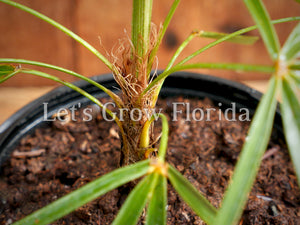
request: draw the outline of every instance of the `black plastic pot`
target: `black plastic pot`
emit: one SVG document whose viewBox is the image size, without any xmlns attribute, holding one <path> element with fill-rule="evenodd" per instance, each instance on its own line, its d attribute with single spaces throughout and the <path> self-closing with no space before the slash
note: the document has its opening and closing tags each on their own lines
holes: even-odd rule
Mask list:
<svg viewBox="0 0 300 225">
<path fill-rule="evenodd" d="M 235 103 L 237 109 L 246 108 L 253 114 L 262 95 L 261 93 L 253 89 L 242 84 L 216 77 L 199 74 L 184 72 L 178 72 L 167 78 L 162 88 L 160 96 L 163 97 L 180 95 L 191 98 L 201 98 L 209 97 L 215 104 L 222 103 L 222 108 L 231 107 L 231 103 Z M 48 119 L 60 108 L 68 108 L 80 102 L 82 106 L 91 104 L 91 101 L 69 88 L 63 86 L 55 89 L 27 105 L 13 115 L 0 126 L 0 165 L 8 158 L 11 152 L 18 144 L 23 137 L 33 132 L 38 127 L 48 125 L 44 120 L 44 103 L 48 103 L 47 107 L 48 111 Z M 79 81 L 74 84 L 98 98 L 106 96 L 107 95 L 94 86 L 84 81 Z M 111 90 L 117 90 L 117 85 L 111 74 L 97 76 L 92 78 Z M 279 110 L 277 111 L 274 128 L 278 135 L 282 135 L 282 128 Z"/>
</svg>

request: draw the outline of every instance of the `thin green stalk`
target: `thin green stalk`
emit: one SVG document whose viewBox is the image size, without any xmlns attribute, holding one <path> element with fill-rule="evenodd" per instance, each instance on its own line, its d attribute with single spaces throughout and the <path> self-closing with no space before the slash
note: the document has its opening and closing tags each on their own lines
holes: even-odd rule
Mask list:
<svg viewBox="0 0 300 225">
<path fill-rule="evenodd" d="M 229 35 L 229 34 L 220 33 L 214 32 L 201 31 L 203 30 L 199 31 L 195 31 L 190 34 L 186 40 L 182 42 L 182 43 L 178 48 L 165 69 L 166 70 L 170 70 L 173 65 L 175 61 L 188 44 L 192 41 L 194 37 L 201 37 L 217 39 L 223 38 Z M 251 44 L 255 43 L 258 39 L 258 37 L 252 36 L 246 36 L 238 35 L 224 41 L 230 41 L 234 43 L 247 44 Z"/>
<path fill-rule="evenodd" d="M 68 87 L 76 91 L 82 95 L 86 97 L 93 102 L 105 110 L 107 114 L 111 116 L 117 124 L 124 139 L 125 137 L 125 133 L 123 129 L 123 126 L 121 122 L 117 116 L 100 102 L 99 100 L 83 90 L 76 86 L 71 83 L 64 81 L 56 77 L 46 73 L 34 70 L 26 70 L 22 69 L 24 70 L 20 70 L 20 72 L 28 74 L 30 74 L 46 78 L 52 80 Z"/>
<path fill-rule="evenodd" d="M 256 25 L 246 28 L 242 29 L 227 35 L 207 45 L 193 53 L 187 57 L 177 64 L 178 65 L 182 65 L 193 58 L 206 50 L 219 44 L 232 38 L 245 33 L 249 32 L 258 28 L 258 26 Z M 290 18 L 285 18 L 271 21 L 272 24 L 276 24 L 280 23 L 289 22 L 297 20 L 300 20 L 300 17 L 288 17 Z"/>
<path fill-rule="evenodd" d="M 150 41 L 149 39 L 150 35 L 151 19 L 152 9 L 152 5 L 153 1 L 151 0 L 133 0 L 133 4 L 132 25 L 132 42 L 135 49 L 135 52 L 132 54 L 137 54 L 138 58 L 142 60 L 145 56 L 149 49 L 149 45 Z"/>
<path fill-rule="evenodd" d="M 158 95 L 163 82 L 162 81 L 169 75 L 174 72 L 185 69 L 184 67 L 179 67 L 181 66 L 187 62 L 201 53 L 223 42 L 237 37 L 241 35 L 242 34 L 249 32 L 258 28 L 255 24 L 254 26 L 248 27 L 222 37 L 219 39 L 207 45 L 193 53 L 178 63 L 175 67 L 171 68 L 168 70 L 166 70 L 161 74 L 154 80 L 153 80 L 143 92 L 140 97 L 141 98 L 152 88 L 156 85 L 159 84 L 159 85 L 155 91 L 156 91 L 156 95 Z M 300 17 L 289 17 L 271 21 L 272 24 L 275 24 L 300 20 Z M 269 69 L 265 68 L 259 68 L 259 70 L 262 69 L 261 73 L 262 72 L 266 71 L 274 72 Z M 192 69 L 192 64 L 189 65 L 188 64 L 186 69 Z M 175 57 L 179 57 L 177 56 L 175 52 Z M 200 63 L 199 66 L 201 66 Z M 206 67 L 209 68 L 211 67 Z M 255 71 L 257 70 L 252 70 Z M 160 84 L 158 83 L 161 82 Z"/>
<path fill-rule="evenodd" d="M 169 11 L 167 16 L 166 17 L 162 26 L 162 29 L 160 30 L 158 38 L 156 43 L 152 51 L 151 52 L 149 59 L 148 66 L 148 74 L 150 74 L 150 70 L 151 71 L 154 59 L 156 57 L 157 53 L 158 50 L 164 36 L 171 20 L 180 2 L 180 0 L 174 0 L 174 1 Z"/>
<path fill-rule="evenodd" d="M 49 79 L 61 84 L 70 88 L 74 90 L 82 95 L 86 97 L 90 100 L 96 104 L 100 107 L 105 109 L 108 114 L 114 119 L 118 120 L 118 119 L 114 113 L 105 107 L 104 106 L 98 99 L 86 92 L 80 88 L 76 86 L 71 83 L 64 81 L 56 77 L 46 73 L 34 70 L 29 70 L 21 69 L 20 72 L 28 74 L 30 74 L 38 76 Z"/>
<path fill-rule="evenodd" d="M 278 37 L 274 27 L 272 23 L 271 22 L 270 17 L 264 5 L 261 0 L 243 0 L 246 5 L 257 25 L 262 37 L 265 44 L 270 55 L 274 62 L 278 58 L 279 48 L 280 50 L 280 45 Z"/>
<path fill-rule="evenodd" d="M 234 70 L 236 71 L 251 72 L 272 73 L 276 70 L 275 69 L 273 66 L 257 65 L 240 64 L 228 63 L 197 63 L 193 64 L 187 64 L 180 66 L 176 66 L 171 69 L 172 73 L 182 70 L 189 69 L 199 69 L 204 68 L 213 69 L 217 69 Z"/>
<path fill-rule="evenodd" d="M 0 0 L 0 2 L 7 4 L 20 9 L 33 15 L 48 23 L 53 26 L 57 28 L 78 42 L 86 48 L 95 55 L 112 71 L 116 73 L 118 73 L 114 66 L 110 63 L 108 59 L 106 58 L 87 42 L 76 34 L 70 30 L 48 17 L 32 9 L 19 3 L 14 2 L 10 0 Z"/>
<path fill-rule="evenodd" d="M 167 71 L 171 69 L 174 63 L 181 53 L 185 48 L 194 38 L 195 37 L 199 37 L 214 38 L 219 39 L 224 37 L 228 35 L 228 34 L 217 33 L 215 32 L 198 31 L 194 31 L 186 38 L 178 48 L 165 69 L 165 71 Z M 233 37 L 230 39 L 224 41 L 231 41 L 237 43 L 250 44 L 256 41 L 258 37 L 247 36 L 243 36 L 240 35 Z M 156 101 L 159 93 L 163 84 L 163 79 L 158 85 L 158 86 L 155 90 L 154 96 L 157 96 L 153 100 L 155 103 Z"/>
<path fill-rule="evenodd" d="M 18 74 L 19 72 L 20 74 L 20 70 L 17 70 L 9 74 L 4 76 L 5 77 L 0 78 L 0 84 L 4 82 L 14 76 Z"/>
<path fill-rule="evenodd" d="M 200 69 L 204 68 L 213 69 L 222 69 L 240 71 L 249 71 L 267 73 L 273 73 L 275 70 L 275 68 L 271 66 L 255 65 L 240 64 L 220 63 L 197 63 L 193 64 L 179 65 L 178 64 L 169 70 L 162 73 L 152 81 L 144 91 L 143 90 L 142 96 L 147 93 L 150 89 L 163 80 L 167 78 L 166 77 L 175 72 L 187 69 Z"/>
<path fill-rule="evenodd" d="M 240 44 L 244 44 L 251 45 L 255 43 L 255 42 L 260 38 L 256 36 L 240 35 L 238 36 L 237 36 L 227 40 L 229 42 Z M 199 34 L 200 37 L 210 38 L 215 39 L 219 39 L 228 35 L 228 33 L 211 32 L 205 31 L 200 31 Z"/>
<path fill-rule="evenodd" d="M 159 158 L 161 162 L 165 162 L 165 158 L 168 144 L 168 141 L 169 129 L 167 117 L 163 114 L 159 114 L 159 115 L 162 120 L 162 134 L 160 142 L 159 151 Z"/>
<path fill-rule="evenodd" d="M 182 43 L 178 48 L 173 56 L 169 62 L 165 69 L 166 71 L 170 70 L 176 60 L 181 53 L 190 42 L 198 35 L 199 35 L 199 32 L 192 32 Z"/>
<path fill-rule="evenodd" d="M 64 68 L 49 64 L 40 62 L 27 60 L 21 59 L 4 58 L 0 58 L 0 63 L 13 63 L 22 64 L 33 65 L 42 67 L 56 70 L 73 76 L 81 79 L 97 87 L 101 90 L 105 92 L 107 94 L 116 102 L 117 106 L 121 108 L 122 106 L 122 104 L 120 98 L 115 94 L 113 92 L 106 88 L 102 85 L 91 79 L 75 72 Z"/>
</svg>

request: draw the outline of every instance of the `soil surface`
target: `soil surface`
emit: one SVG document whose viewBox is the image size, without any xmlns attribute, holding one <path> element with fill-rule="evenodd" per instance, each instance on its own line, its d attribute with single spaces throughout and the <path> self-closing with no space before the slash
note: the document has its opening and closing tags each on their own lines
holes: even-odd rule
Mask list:
<svg viewBox="0 0 300 225">
<path fill-rule="evenodd" d="M 88 122 L 83 120 L 84 116 L 82 111 L 77 113 L 77 122 L 69 122 L 65 124 L 59 121 L 53 122 L 50 127 L 36 129 L 34 134 L 24 138 L 13 153 L 11 158 L 1 167 L 0 188 L 0 225 L 9 224 L 23 217 L 102 175 L 118 168 L 120 153 L 120 143 L 117 126 L 112 122 L 105 121 L 101 113 L 95 114 L 93 119 Z M 219 207 L 225 190 L 232 175 L 234 167 L 249 127 L 249 122 L 233 121 L 228 121 L 217 107 L 215 111 L 211 110 L 207 120 L 207 113 L 202 115 L 200 109 L 213 108 L 212 103 L 206 99 L 202 101 L 196 99 L 188 100 L 181 97 L 158 101 L 158 108 L 162 108 L 169 118 L 170 124 L 170 135 L 167 159 L 174 166 L 200 191 L 205 195 L 214 206 Z M 286 147 L 279 138 L 275 134 L 273 139 L 270 143 L 266 152 L 255 184 L 251 193 L 240 224 L 300 224 L 300 193 Z M 118 188 L 87 204 L 61 219 L 53 224 L 111 224 L 125 198 Z M 168 224 L 205 224 L 190 209 L 169 184 L 168 193 Z M 174 117 L 172 102 L 190 103 L 190 115 L 186 110 L 186 106 L 181 105 L 177 108 L 184 113 L 177 113 L 177 121 L 171 121 Z M 204 118 L 200 121 L 195 121 L 192 116 L 198 119 Z M 143 218 L 138 223 L 142 224 Z M 160 126 L 158 121 L 157 130 Z"/>
</svg>

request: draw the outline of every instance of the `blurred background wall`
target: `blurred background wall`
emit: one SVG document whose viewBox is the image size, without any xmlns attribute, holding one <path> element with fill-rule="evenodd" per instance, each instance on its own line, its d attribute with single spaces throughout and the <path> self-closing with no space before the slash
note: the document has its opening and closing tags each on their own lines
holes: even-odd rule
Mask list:
<svg viewBox="0 0 300 225">
<path fill-rule="evenodd" d="M 57 29 L 33 16 L 0 2 L 0 57 L 20 58 L 45 62 L 61 66 L 89 76 L 110 72 L 94 55 Z M 81 36 L 94 46 L 103 54 L 110 53 L 112 48 L 118 44 L 118 40 L 130 34 L 130 27 L 132 8 L 132 0 L 30 0 L 17 0 L 20 2 L 54 19 Z M 163 69 L 180 43 L 195 29 L 201 30 L 223 32 L 231 32 L 254 24 L 242 0 L 182 0 L 175 14 L 159 52 L 159 69 Z M 209 50 L 198 57 L 193 61 L 210 62 L 236 62 L 258 64 L 271 64 L 261 39 L 255 45 L 248 46 L 226 43 Z M 300 16 L 300 5 L 293 0 L 264 0 L 272 19 L 276 19 L 288 16 Z M 260 80 L 267 79 L 269 75 L 256 73 L 241 74 L 232 72 L 200 70 L 200 72 L 207 73 L 235 80 Z M 35 86 L 50 85 L 55 84 L 48 80 L 26 75 L 26 79 L 19 76 L 6 82 L 3 86 Z M 158 25 L 163 22 L 173 0 L 155 0 L 153 7 L 153 21 Z M 296 22 L 276 25 L 276 29 L 279 33 L 281 44 L 286 39 L 287 35 L 296 24 Z M 190 53 L 212 41 L 208 39 L 195 39 L 186 49 L 185 54 Z M 75 80 L 65 75 L 54 72 L 59 76 L 70 81 Z M 258 35 L 258 31 L 252 31 L 249 35 Z"/>
</svg>

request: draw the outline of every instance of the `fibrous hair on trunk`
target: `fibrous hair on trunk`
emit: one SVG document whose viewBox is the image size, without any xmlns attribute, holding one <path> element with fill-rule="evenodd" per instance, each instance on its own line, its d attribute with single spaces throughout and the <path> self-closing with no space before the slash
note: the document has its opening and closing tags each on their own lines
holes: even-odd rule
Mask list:
<svg viewBox="0 0 300 225">
<path fill-rule="evenodd" d="M 123 127 L 126 134 L 126 139 L 128 140 L 122 140 L 123 144 L 122 151 L 122 160 L 121 165 L 127 165 L 136 162 L 145 158 L 144 153 L 146 149 L 139 149 L 139 143 L 141 131 L 145 123 L 149 118 L 149 112 L 152 112 L 156 100 L 155 93 L 156 85 L 149 92 L 142 96 L 141 95 L 151 80 L 148 69 L 149 67 L 148 63 L 151 52 L 157 40 L 157 28 L 152 23 L 149 49 L 144 57 L 140 57 L 136 54 L 136 50 L 128 37 L 120 40 L 117 47 L 111 54 L 113 64 L 119 73 L 114 73 L 114 77 L 121 90 L 121 97 L 125 110 L 123 110 Z M 125 141 L 128 149 L 124 149 L 124 143 Z M 150 131 L 150 135 L 152 140 L 152 132 Z M 141 116 L 136 114 L 141 112 Z M 136 121 L 137 117 L 140 120 Z"/>
</svg>

